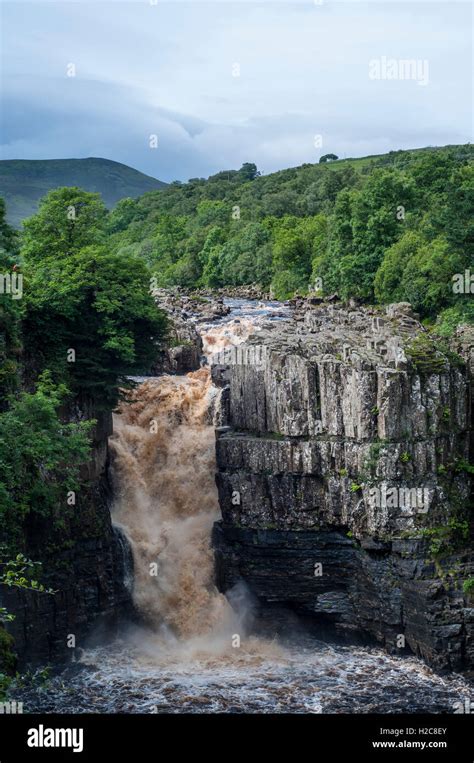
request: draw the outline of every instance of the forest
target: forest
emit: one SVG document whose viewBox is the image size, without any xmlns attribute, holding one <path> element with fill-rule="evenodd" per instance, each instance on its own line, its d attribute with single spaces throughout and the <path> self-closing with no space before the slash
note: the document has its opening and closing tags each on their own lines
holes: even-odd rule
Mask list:
<svg viewBox="0 0 474 763">
<path fill-rule="evenodd" d="M 428 324 L 437 321 L 440 332 L 449 335 L 459 321 L 473 320 L 474 311 L 468 290 L 453 289 L 453 280 L 474 264 L 474 185 L 473 148 L 469 145 L 408 151 L 395 151 L 385 155 L 304 165 L 261 177 L 254 163 L 245 163 L 239 171 L 220 172 L 206 180 L 195 178 L 184 184 L 176 182 L 161 191 L 146 193 L 137 200 L 123 199 L 109 215 L 105 224 L 110 250 L 121 256 L 139 256 L 151 268 L 160 286 L 218 287 L 257 283 L 279 300 L 310 293 L 337 294 L 343 299 L 354 297 L 366 303 L 381 304 L 408 300 Z"/>
</svg>

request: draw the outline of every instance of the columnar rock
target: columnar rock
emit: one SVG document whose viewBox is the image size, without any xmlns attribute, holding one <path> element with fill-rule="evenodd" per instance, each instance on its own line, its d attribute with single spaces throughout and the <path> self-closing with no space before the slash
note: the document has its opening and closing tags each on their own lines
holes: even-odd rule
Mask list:
<svg viewBox="0 0 474 763">
<path fill-rule="evenodd" d="M 264 612 L 282 604 L 342 632 L 374 637 L 392 651 L 410 649 L 438 668 L 464 669 L 474 666 L 473 624 L 474 616 L 468 582 L 474 575 L 474 558 L 469 540 L 471 488 L 470 458 L 472 367 L 426 332 L 407 302 L 388 306 L 386 311 L 313 302 L 299 303 L 292 320 L 257 333 L 242 348 L 232 348 L 211 367 L 215 383 L 224 387 L 225 417 L 217 438 L 218 488 L 223 520 L 214 529 L 218 584 L 225 590 L 242 577 L 259 598 Z M 464 334 L 463 357 L 470 358 Z"/>
</svg>

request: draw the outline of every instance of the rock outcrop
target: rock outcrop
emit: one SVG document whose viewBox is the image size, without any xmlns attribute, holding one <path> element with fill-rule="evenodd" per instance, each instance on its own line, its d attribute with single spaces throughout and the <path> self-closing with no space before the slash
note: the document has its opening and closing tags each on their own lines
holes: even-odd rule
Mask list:
<svg viewBox="0 0 474 763">
<path fill-rule="evenodd" d="M 214 529 L 217 581 L 223 591 L 243 578 L 261 602 L 262 614 L 284 607 L 351 637 L 357 634 L 376 639 L 391 651 L 410 650 L 437 668 L 458 670 L 474 668 L 474 610 L 467 583 L 474 575 L 474 557 L 470 543 L 472 527 L 470 458 L 472 454 L 472 369 L 455 354 L 430 338 L 407 303 L 389 305 L 385 311 L 313 300 L 297 304 L 292 320 L 260 332 L 239 348 L 231 348 L 212 368 L 214 382 L 223 388 L 223 425 L 217 433 L 217 483 L 223 520 Z M 463 335 L 459 350 L 468 361 L 473 352 L 472 336 Z"/>
<path fill-rule="evenodd" d="M 82 468 L 83 488 L 77 496 L 77 501 L 71 516 L 66 519 L 62 526 L 54 527 L 50 521 L 41 520 L 29 521 L 26 526 L 25 554 L 43 565 L 41 582 L 56 592 L 52 595 L 12 589 L 2 590 L 2 605 L 15 615 L 13 622 L 8 624 L 8 630 L 14 638 L 14 649 L 21 667 L 26 664 L 51 663 L 73 658 L 77 647 L 83 646 L 86 639 L 111 635 L 122 617 L 133 613 L 129 585 L 132 569 L 132 557 L 127 541 L 112 525 L 110 513 L 111 492 L 107 474 L 108 456 L 107 440 L 112 432 L 112 413 L 98 412 L 88 403 L 76 404 L 67 413 L 67 419 L 75 420 L 96 418 L 97 423 L 92 434 L 91 460 Z"/>
</svg>

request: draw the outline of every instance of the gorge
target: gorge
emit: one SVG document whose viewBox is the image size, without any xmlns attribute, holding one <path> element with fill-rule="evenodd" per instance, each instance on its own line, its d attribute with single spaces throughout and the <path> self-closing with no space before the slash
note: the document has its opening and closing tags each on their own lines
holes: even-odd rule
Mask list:
<svg viewBox="0 0 474 763">
<path fill-rule="evenodd" d="M 104 566 L 105 585 L 117 592 L 108 606 L 112 620 L 121 615 L 117 639 L 95 632 L 98 618 L 89 613 L 74 663 L 51 678 L 47 690 L 26 686 L 14 694 L 30 711 L 165 712 L 241 711 L 338 712 L 448 712 L 469 693 L 469 678 L 458 674 L 472 668 L 472 605 L 461 584 L 473 575 L 473 556 L 468 547 L 465 512 L 471 493 L 470 473 L 464 469 L 472 452 L 471 395 L 473 340 L 467 331 L 456 338 L 467 364 L 445 349 L 423 345 L 423 330 L 408 304 L 391 305 L 384 312 L 317 299 L 296 302 L 291 312 L 281 304 L 228 299 L 218 303 L 218 317 L 206 315 L 208 307 L 187 301 L 174 312 L 185 316 L 165 364 L 186 365 L 204 353 L 208 364 L 186 374 L 144 378 L 115 418 L 109 488 L 113 493 L 111 551 L 115 564 Z M 429 507 L 375 505 L 368 498 L 374 487 L 426 490 Z M 55 603 L 55 619 L 37 620 L 34 628 L 54 633 L 59 655 L 58 620 L 77 631 L 77 621 L 64 623 Z M 31 637 L 24 646 L 27 658 L 32 656 Z M 29 625 L 19 617 L 14 629 Z M 80 578 L 70 596 L 77 599 Z M 90 572 L 103 564 L 99 555 Z"/>
</svg>

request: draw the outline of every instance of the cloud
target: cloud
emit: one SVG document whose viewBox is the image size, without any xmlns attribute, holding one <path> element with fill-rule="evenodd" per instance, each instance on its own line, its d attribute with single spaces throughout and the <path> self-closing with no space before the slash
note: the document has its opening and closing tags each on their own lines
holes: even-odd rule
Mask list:
<svg viewBox="0 0 474 763">
<path fill-rule="evenodd" d="M 186 179 L 238 166 L 245 161 L 255 161 L 264 172 L 317 160 L 322 152 L 333 151 L 339 155 L 356 156 L 398 149 L 472 140 L 470 7 L 456 3 L 411 4 L 341 3 L 220 3 L 212 2 L 140 4 L 115 2 L 3 2 L 3 158 L 49 158 L 99 156 L 122 161 L 163 180 Z M 382 56 L 428 60 L 431 83 L 423 89 L 413 81 L 372 81 L 368 75 L 369 59 Z M 323 135 L 322 148 L 315 149 L 314 135 Z M 149 138 L 158 135 L 158 149 L 150 149 Z M 67 77 L 67 66 L 75 65 L 76 77 Z"/>
</svg>

